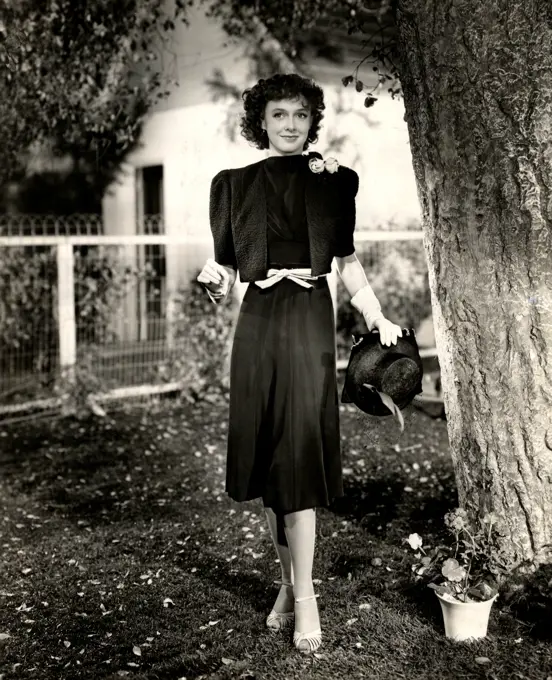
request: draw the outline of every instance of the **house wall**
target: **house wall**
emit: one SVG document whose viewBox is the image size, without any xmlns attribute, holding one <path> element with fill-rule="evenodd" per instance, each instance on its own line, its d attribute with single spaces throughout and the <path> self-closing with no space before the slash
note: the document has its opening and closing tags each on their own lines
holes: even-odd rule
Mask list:
<svg viewBox="0 0 552 680">
<path fill-rule="evenodd" d="M 239 167 L 262 159 L 267 154 L 251 147 L 238 133 L 234 142 L 229 139 L 226 125 L 230 117 L 235 131 L 240 108 L 230 99 L 215 102 L 207 82 L 213 75 L 215 69 L 220 69 L 227 81 L 244 88 L 253 84 L 247 80 L 249 65 L 245 45 L 230 44 L 224 31 L 195 8 L 190 15 L 190 27 L 179 26 L 163 58 L 164 71 L 179 82 L 168 98 L 157 105 L 144 128 L 141 145 L 129 158 L 117 183 L 112 186 L 103 201 L 104 222 L 106 234 L 136 234 L 136 168 L 159 164 L 164 165 L 164 197 L 166 234 L 205 240 L 203 245 L 185 245 L 167 249 L 167 291 L 186 284 L 212 253 L 208 215 L 209 188 L 212 177 L 223 168 Z M 327 107 L 320 138 L 313 150 L 337 157 L 340 163 L 354 168 L 360 175 L 360 188 L 357 200 L 357 229 L 376 229 L 392 221 L 401 227 L 419 219 L 419 210 L 402 103 L 382 94 L 375 106 L 367 110 L 363 105 L 363 97 L 351 88 L 343 88 L 337 77 L 319 82 L 325 93 Z M 338 136 L 346 135 L 346 140 L 339 149 L 331 142 Z M 243 286 L 237 285 L 238 296 L 243 295 Z"/>
</svg>

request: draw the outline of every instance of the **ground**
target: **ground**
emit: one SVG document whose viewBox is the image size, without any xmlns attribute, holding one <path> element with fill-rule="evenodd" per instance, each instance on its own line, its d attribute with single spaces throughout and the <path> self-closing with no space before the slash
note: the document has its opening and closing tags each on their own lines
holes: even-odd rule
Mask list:
<svg viewBox="0 0 552 680">
<path fill-rule="evenodd" d="M 0 679 L 95 680 L 125 677 L 135 680 L 225 680 L 236 677 L 245 680 L 368 678 L 373 680 L 463 678 L 552 680 L 550 570 L 543 569 L 525 588 L 502 595 L 493 608 L 487 639 L 476 643 L 455 643 L 445 638 L 439 606 L 433 591 L 413 582 L 410 568 L 412 552 L 404 539 L 414 531 L 427 538 L 440 530 L 443 514 L 457 504 L 445 420 L 432 419 L 412 406 L 405 410 L 405 430 L 401 435 L 395 420 L 368 417 L 350 405 L 341 409 L 346 496 L 331 509 L 319 511 L 315 572 L 324 640 L 316 657 L 305 657 L 292 648 L 291 633 L 272 634 L 263 625 L 278 590 L 271 582 L 280 575 L 258 501 L 235 504 L 223 492 L 227 403 L 177 404 L 167 401 L 113 411 L 105 419 L 34 421 L 0 428 L 0 543 L 2 547 L 2 580 L 0 584 Z"/>
</svg>

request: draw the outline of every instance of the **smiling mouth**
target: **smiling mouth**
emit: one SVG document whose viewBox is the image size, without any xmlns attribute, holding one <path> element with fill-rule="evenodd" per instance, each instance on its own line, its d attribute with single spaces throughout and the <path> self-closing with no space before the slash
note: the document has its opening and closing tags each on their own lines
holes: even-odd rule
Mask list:
<svg viewBox="0 0 552 680">
<path fill-rule="evenodd" d="M 281 136 L 285 139 L 297 139 L 298 137 L 298 135 L 294 135 L 296 136 Z"/>
</svg>

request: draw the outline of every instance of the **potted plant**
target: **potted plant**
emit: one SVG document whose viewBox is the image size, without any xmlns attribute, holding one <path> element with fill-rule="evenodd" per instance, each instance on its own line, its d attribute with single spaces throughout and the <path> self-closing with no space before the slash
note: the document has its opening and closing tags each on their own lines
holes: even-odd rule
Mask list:
<svg viewBox="0 0 552 680">
<path fill-rule="evenodd" d="M 501 523 L 495 513 L 488 513 L 473 526 L 465 510 L 457 509 L 445 515 L 444 522 L 453 539 L 447 544 L 440 544 L 432 548 L 423 545 L 423 538 L 417 534 L 411 534 L 406 540 L 416 552 L 417 562 L 411 566 L 417 580 L 428 579 L 428 586 L 434 590 L 439 600 L 443 615 L 446 637 L 456 640 L 478 639 L 486 636 L 491 607 L 498 595 L 499 587 L 506 575 L 511 574 L 513 567 L 507 563 L 498 545 L 497 538 L 502 534 Z"/>
</svg>

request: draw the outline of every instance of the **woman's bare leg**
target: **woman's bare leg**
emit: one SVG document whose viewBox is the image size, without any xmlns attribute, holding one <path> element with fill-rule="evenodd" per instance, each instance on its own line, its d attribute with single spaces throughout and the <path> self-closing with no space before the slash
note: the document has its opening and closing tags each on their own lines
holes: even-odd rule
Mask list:
<svg viewBox="0 0 552 680">
<path fill-rule="evenodd" d="M 314 508 L 284 515 L 285 530 L 292 561 L 294 577 L 294 598 L 305 598 L 314 595 L 314 588 L 312 580 L 312 572 L 315 546 L 316 530 L 316 513 Z M 295 603 L 295 630 L 300 633 L 307 633 L 315 631 L 320 627 L 320 623 L 316 599 L 312 598 L 307 600 Z"/>
<path fill-rule="evenodd" d="M 271 508 L 265 507 L 265 511 L 270 533 L 279 559 L 281 572 L 281 579 L 283 583 L 288 583 L 293 584 L 293 571 L 291 557 L 285 534 L 282 536 L 283 531 L 278 531 L 278 518 L 275 512 Z M 293 589 L 281 587 L 273 609 L 276 613 L 294 612 L 294 606 Z M 281 541 L 285 540 L 285 544 Z"/>
</svg>

